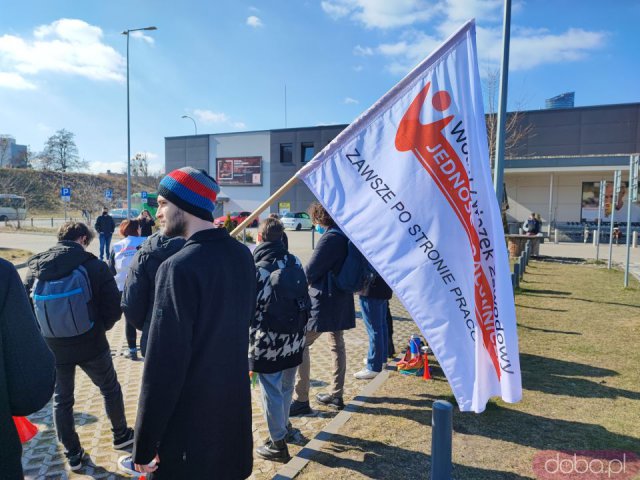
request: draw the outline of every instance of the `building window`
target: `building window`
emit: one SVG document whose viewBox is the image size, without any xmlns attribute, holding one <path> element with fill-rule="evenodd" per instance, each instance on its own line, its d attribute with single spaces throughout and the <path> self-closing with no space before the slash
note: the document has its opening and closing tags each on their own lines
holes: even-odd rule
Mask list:
<svg viewBox="0 0 640 480">
<path fill-rule="evenodd" d="M 302 143 L 301 146 L 301 159 L 302 163 L 306 163 L 312 159 L 315 153 L 315 151 L 313 143 Z"/>
<path fill-rule="evenodd" d="M 280 162 L 283 163 L 293 163 L 293 145 L 290 143 L 286 143 L 284 144 L 280 144 Z"/>
</svg>

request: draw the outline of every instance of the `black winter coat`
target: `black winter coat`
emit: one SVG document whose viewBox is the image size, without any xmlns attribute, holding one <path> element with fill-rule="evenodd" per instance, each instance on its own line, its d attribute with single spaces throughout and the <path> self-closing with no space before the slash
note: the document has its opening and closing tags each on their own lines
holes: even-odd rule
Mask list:
<svg viewBox="0 0 640 480">
<path fill-rule="evenodd" d="M 92 292 L 92 297 L 89 303 L 89 311 L 95 326 L 80 336 L 65 338 L 44 338 L 56 359 L 56 364 L 78 364 L 95 358 L 110 348 L 106 336 L 106 331 L 110 330 L 121 317 L 120 294 L 115 280 L 106 263 L 101 261 L 75 241 L 61 241 L 47 251 L 34 255 L 28 262 L 28 270 L 25 287 L 30 294 L 36 277 L 42 280 L 53 280 L 61 278 L 67 275 L 80 265 L 84 266 L 88 273 Z"/>
<path fill-rule="evenodd" d="M 97 232 L 109 235 L 114 233 L 115 227 L 115 223 L 112 216 L 106 214 L 104 215 L 100 215 L 96 220 L 95 224 L 95 228 Z"/>
<path fill-rule="evenodd" d="M 54 358 L 41 336 L 19 276 L 14 267 L 7 261 L 0 259 L 0 451 L 0 477 L 4 480 L 22 479 L 21 455 L 22 448 L 11 416 L 25 416 L 40 410 L 49 400 L 53 392 L 55 380 Z"/>
<path fill-rule="evenodd" d="M 146 240 L 138 250 L 129 268 L 122 296 L 121 306 L 127 320 L 139 330 L 143 330 L 144 324 L 150 322 L 155 298 L 155 282 L 157 271 L 162 263 L 181 249 L 185 243 L 185 239 L 179 237 L 169 238 L 157 232 Z"/>
<path fill-rule="evenodd" d="M 251 403 L 247 356 L 249 325 L 255 312 L 256 298 L 256 271 L 251 253 L 244 245 L 229 236 L 225 229 L 208 229 L 194 234 L 180 251 L 162 263 L 157 273 L 155 301 L 140 396 L 133 454 L 135 463 L 148 464 L 158 452 L 160 459 L 159 469 L 149 479 L 207 478 L 224 479 L 245 479 L 252 472 L 252 428 Z"/>
<path fill-rule="evenodd" d="M 334 276 L 338 274 L 346 257 L 348 248 L 348 239 L 334 227 L 330 229 L 322 235 L 305 270 L 309 286 L 309 294 L 311 298 L 311 318 L 307 329 L 319 332 L 328 332 L 345 330 L 355 328 L 355 311 L 353 293 L 341 291 L 333 285 L 334 281 Z"/>
</svg>

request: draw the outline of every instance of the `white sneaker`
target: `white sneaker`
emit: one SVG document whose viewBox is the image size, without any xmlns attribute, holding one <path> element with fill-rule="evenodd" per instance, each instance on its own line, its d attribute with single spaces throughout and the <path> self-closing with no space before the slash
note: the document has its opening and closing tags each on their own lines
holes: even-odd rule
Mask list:
<svg viewBox="0 0 640 480">
<path fill-rule="evenodd" d="M 365 357 L 363 359 L 363 365 L 365 365 L 365 367 L 368 363 L 368 359 L 369 358 Z"/>
<path fill-rule="evenodd" d="M 377 376 L 379 372 L 375 372 L 370 370 L 366 368 L 364 368 L 364 369 L 354 374 L 354 378 L 361 380 L 373 379 Z"/>
</svg>

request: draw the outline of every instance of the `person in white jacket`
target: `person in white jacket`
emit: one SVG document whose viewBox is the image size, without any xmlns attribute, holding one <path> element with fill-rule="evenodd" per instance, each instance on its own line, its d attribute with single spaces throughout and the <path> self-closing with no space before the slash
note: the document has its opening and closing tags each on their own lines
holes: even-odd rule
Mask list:
<svg viewBox="0 0 640 480">
<path fill-rule="evenodd" d="M 124 220 L 119 227 L 119 232 L 124 238 L 113 245 L 109 259 L 109 266 L 111 271 L 115 278 L 119 291 L 122 293 L 129 270 L 129 267 L 138 249 L 142 244 L 146 238 L 141 236 L 141 226 L 139 220 Z M 125 329 L 125 333 L 129 351 L 127 357 L 134 361 L 138 360 L 136 340 L 136 328 L 127 320 Z"/>
</svg>

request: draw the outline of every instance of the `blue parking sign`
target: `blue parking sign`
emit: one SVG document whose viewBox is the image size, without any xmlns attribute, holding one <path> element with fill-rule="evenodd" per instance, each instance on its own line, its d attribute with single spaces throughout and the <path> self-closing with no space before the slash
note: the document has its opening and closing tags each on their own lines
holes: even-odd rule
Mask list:
<svg viewBox="0 0 640 480">
<path fill-rule="evenodd" d="M 142 191 L 141 194 L 141 198 L 143 199 L 147 199 L 148 197 L 148 195 L 146 191 Z"/>
<path fill-rule="evenodd" d="M 71 195 L 71 189 L 67 187 L 62 187 L 61 190 L 61 194 L 60 192 L 61 197 L 70 197 Z"/>
<path fill-rule="evenodd" d="M 106 189 L 105 192 L 105 199 L 110 200 L 112 199 L 113 195 L 112 189 Z"/>
</svg>

